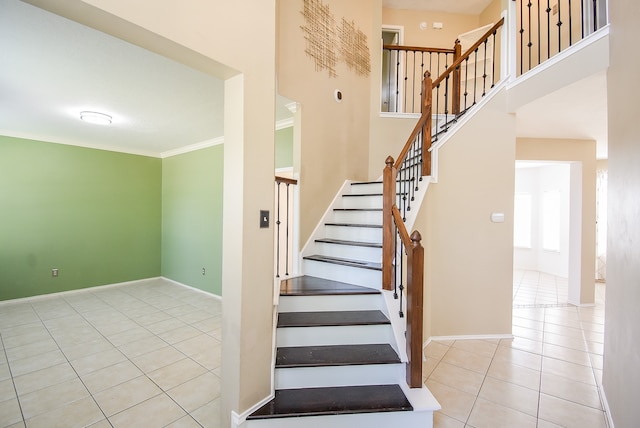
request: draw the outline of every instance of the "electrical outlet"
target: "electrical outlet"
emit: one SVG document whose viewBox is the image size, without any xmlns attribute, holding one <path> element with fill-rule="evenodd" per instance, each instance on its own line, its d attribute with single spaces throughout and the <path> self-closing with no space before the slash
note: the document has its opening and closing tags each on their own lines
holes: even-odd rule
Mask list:
<svg viewBox="0 0 640 428">
<path fill-rule="evenodd" d="M 55 268 L 51 270 L 52 277 L 58 277 L 59 275 L 59 270 L 56 268 Z"/>
<path fill-rule="evenodd" d="M 206 272 L 205 267 L 203 267 L 202 270 L 202 275 L 204 276 Z"/>
</svg>

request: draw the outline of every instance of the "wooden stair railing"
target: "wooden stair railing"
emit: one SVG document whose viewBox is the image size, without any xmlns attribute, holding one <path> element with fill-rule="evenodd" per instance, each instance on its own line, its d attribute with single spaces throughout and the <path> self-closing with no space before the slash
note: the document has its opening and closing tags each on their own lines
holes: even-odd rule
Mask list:
<svg viewBox="0 0 640 428">
<path fill-rule="evenodd" d="M 431 174 L 432 121 L 434 102 L 436 106 L 436 114 L 441 112 L 437 105 L 441 98 L 440 89 L 444 83 L 444 103 L 445 125 L 448 126 L 448 115 L 450 111 L 456 116 L 464 113 L 471 106 L 467 106 L 469 63 L 469 58 L 473 55 L 477 58 L 480 47 L 484 45 L 484 58 L 486 58 L 489 38 L 493 36 L 493 48 L 495 53 L 495 39 L 497 31 L 504 23 L 503 17 L 463 54 L 458 56 L 448 68 L 433 82 L 430 71 L 426 70 L 422 83 L 421 106 L 422 113 L 409 138 L 395 161 L 391 156 L 387 157 L 383 174 L 383 241 L 382 284 L 383 290 L 394 291 L 394 297 L 399 300 L 399 316 L 404 317 L 403 295 L 406 291 L 406 317 L 407 321 L 406 342 L 408 358 L 406 380 L 410 388 L 422 388 L 423 303 L 424 285 L 424 249 L 421 243 L 422 238 L 419 232 L 415 230 L 410 236 L 404 223 L 420 181 Z M 487 73 L 487 61 L 483 61 L 482 75 L 477 76 L 477 64 L 475 65 L 473 106 L 476 104 L 476 82 L 479 78 L 483 80 L 482 96 L 486 95 Z M 495 58 L 494 58 L 491 82 L 491 87 L 495 86 Z M 463 64 L 466 76 L 462 76 Z M 464 88 L 464 94 L 459 93 Z M 466 83 L 461 82 L 464 77 Z"/>
</svg>

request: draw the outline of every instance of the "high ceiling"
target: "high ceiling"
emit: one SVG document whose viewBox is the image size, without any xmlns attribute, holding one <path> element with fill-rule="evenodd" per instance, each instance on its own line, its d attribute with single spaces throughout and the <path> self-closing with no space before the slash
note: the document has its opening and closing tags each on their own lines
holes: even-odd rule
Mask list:
<svg viewBox="0 0 640 428">
<path fill-rule="evenodd" d="M 223 136 L 223 82 L 212 76 L 18 0 L 0 0 L 0 135 L 4 135 L 156 156 L 160 156 L 181 150 L 186 146 L 203 146 Z M 598 140 L 598 158 L 606 158 L 606 76 L 602 74 L 592 80 L 571 85 L 521 108 L 517 113 L 517 131 L 520 136 L 550 138 L 589 138 Z M 386 7 L 437 10 L 460 13 L 479 13 L 492 0 L 382 0 Z M 82 110 L 96 110 L 113 116 L 113 124 L 109 126 L 89 125 L 78 118 Z M 286 120 L 291 114 L 284 106 L 288 100 L 278 97 L 276 104 L 276 120 Z"/>
</svg>

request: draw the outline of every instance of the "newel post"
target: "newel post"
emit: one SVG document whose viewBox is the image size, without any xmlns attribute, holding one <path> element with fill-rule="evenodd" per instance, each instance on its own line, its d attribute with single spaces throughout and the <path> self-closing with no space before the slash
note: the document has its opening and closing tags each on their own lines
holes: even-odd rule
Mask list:
<svg viewBox="0 0 640 428">
<path fill-rule="evenodd" d="M 414 231 L 411 235 L 412 244 L 407 259 L 407 314 L 406 341 L 408 360 L 406 371 L 406 376 L 407 384 L 412 388 L 418 388 L 422 387 L 422 356 L 423 334 L 424 258 L 424 249 L 421 243 L 422 237 L 418 231 Z"/>
<path fill-rule="evenodd" d="M 422 84 L 422 112 L 427 115 L 422 131 L 423 143 L 422 155 L 423 159 L 422 168 L 422 176 L 426 176 L 431 175 L 431 152 L 428 151 L 431 147 L 432 139 L 432 105 L 433 87 L 431 75 L 429 71 L 425 71 L 424 78 Z"/>
<path fill-rule="evenodd" d="M 452 113 L 456 115 L 460 113 L 460 104 L 461 96 L 460 98 L 461 82 L 461 67 L 457 66 L 453 72 L 453 84 L 452 107 Z M 454 62 L 460 58 L 462 54 L 462 50 L 461 45 L 459 40 L 457 39 L 454 46 L 454 56 L 453 60 Z"/>
<path fill-rule="evenodd" d="M 397 173 L 394 164 L 394 159 L 389 155 L 385 162 L 386 165 L 383 172 L 383 227 L 382 270 L 382 288 L 385 290 L 393 290 L 393 281 L 395 272 L 393 263 L 394 259 L 394 222 L 392 214 L 392 207 L 394 206 L 396 198 L 396 177 Z"/>
</svg>

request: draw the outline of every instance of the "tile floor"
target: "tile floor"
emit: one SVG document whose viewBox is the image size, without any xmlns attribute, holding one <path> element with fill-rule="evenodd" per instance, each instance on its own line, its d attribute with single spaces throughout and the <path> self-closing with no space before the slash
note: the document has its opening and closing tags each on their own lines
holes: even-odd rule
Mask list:
<svg viewBox="0 0 640 428">
<path fill-rule="evenodd" d="M 603 356 L 604 308 L 604 284 L 596 284 L 596 306 L 578 308 L 570 305 L 533 307 L 513 307 L 513 340 L 491 340 L 435 341 L 426 346 L 424 369 L 425 383 L 442 405 L 442 410 L 434 415 L 434 428 L 528 428 L 554 428 L 558 427 L 595 428 L 606 428 L 607 424 L 600 395 Z"/>
<path fill-rule="evenodd" d="M 214 297 L 158 279 L 123 285 L 0 304 L 0 427 L 86 427 L 219 427 L 221 302 Z"/>
<path fill-rule="evenodd" d="M 568 304 L 568 279 L 562 277 L 529 270 L 514 270 L 513 281 L 513 301 L 514 307 L 523 307 L 563 305 Z"/>
<path fill-rule="evenodd" d="M 0 303 L 0 427 L 165 427 L 217 427 L 219 422 L 221 301 L 163 280 L 151 280 L 136 284 L 97 289 L 24 301 Z M 513 340 L 476 340 L 431 342 L 425 350 L 425 382 L 444 407 L 434 417 L 435 428 L 566 427 L 607 427 L 599 392 L 602 364 L 604 315 L 604 285 L 598 284 L 596 307 L 578 308 L 570 306 L 514 307 Z"/>
</svg>

